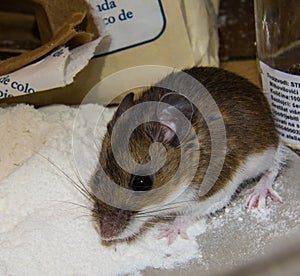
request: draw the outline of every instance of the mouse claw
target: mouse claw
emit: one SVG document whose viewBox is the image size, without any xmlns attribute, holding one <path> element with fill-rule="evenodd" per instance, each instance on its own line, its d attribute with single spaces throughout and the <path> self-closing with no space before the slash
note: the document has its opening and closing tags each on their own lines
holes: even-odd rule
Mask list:
<svg viewBox="0 0 300 276">
<path fill-rule="evenodd" d="M 262 210 L 266 208 L 267 204 L 267 198 L 270 197 L 273 201 L 277 203 L 281 203 L 283 202 L 281 198 L 277 192 L 272 188 L 273 183 L 277 173 L 273 171 L 271 171 L 262 177 L 255 187 L 248 190 L 245 193 L 247 196 L 245 207 L 250 209 L 255 208 Z"/>
<path fill-rule="evenodd" d="M 189 238 L 186 232 L 181 229 L 177 229 L 171 225 L 168 227 L 166 226 L 159 229 L 160 233 L 157 237 L 157 239 L 167 238 L 168 240 L 168 245 L 169 245 L 173 244 L 176 239 L 178 235 L 183 239 L 184 239 L 188 240 Z"/>
<path fill-rule="evenodd" d="M 157 239 L 167 238 L 168 240 L 168 245 L 171 245 L 176 240 L 177 236 L 179 236 L 183 239 L 187 240 L 189 239 L 188 235 L 186 231 L 189 225 L 186 219 L 181 217 L 177 217 L 173 223 L 168 225 L 164 225 L 159 228 L 160 233 L 159 234 L 157 237 Z"/>
</svg>

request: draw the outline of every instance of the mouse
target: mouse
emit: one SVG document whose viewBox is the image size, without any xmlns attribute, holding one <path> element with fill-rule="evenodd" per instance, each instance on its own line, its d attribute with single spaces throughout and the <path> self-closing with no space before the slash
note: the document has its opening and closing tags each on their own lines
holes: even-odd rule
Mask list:
<svg viewBox="0 0 300 276">
<path fill-rule="evenodd" d="M 284 146 L 280 140 L 268 100 L 260 88 L 241 76 L 217 67 L 195 67 L 171 73 L 139 94 L 127 93 L 117 108 L 112 118 L 107 125 L 98 160 L 99 164 L 91 178 L 90 185 L 93 202 L 92 214 L 95 226 L 103 242 L 129 241 L 135 239 L 160 219 L 168 221 L 159 228 L 158 239 L 167 239 L 169 244 L 173 243 L 178 236 L 188 240 L 187 228 L 197 219 L 213 214 L 228 205 L 243 183 L 254 178 L 256 182 L 255 186 L 246 192 L 245 206 L 250 209 L 255 208 L 265 208 L 269 198 L 276 202 L 282 202 L 281 196 L 273 189 L 273 184 L 280 171 L 285 159 Z"/>
</svg>

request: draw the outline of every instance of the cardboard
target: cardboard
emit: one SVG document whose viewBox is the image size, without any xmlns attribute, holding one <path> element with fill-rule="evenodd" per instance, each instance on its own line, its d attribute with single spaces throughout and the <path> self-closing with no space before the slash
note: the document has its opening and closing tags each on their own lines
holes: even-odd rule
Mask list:
<svg viewBox="0 0 300 276">
<path fill-rule="evenodd" d="M 124 1 L 117 0 L 113 1 L 100 1 L 88 0 L 94 15 L 104 19 L 106 32 L 111 36 L 101 44 L 93 58 L 89 63 L 76 77 L 73 83 L 62 88 L 56 88 L 27 95 L 3 99 L 0 103 L 18 103 L 22 102 L 40 106 L 59 103 L 71 105 L 80 104 L 89 91 L 100 81 L 118 71 L 137 66 L 150 65 L 162 65 L 180 69 L 203 65 L 218 66 L 218 37 L 216 19 L 219 1 L 192 0 L 188 1 L 178 0 L 155 0 L 147 1 L 147 5 L 128 0 Z M 137 37 L 126 44 L 118 46 L 113 42 L 121 36 L 125 39 L 134 33 L 136 29 L 142 37 Z M 108 100 L 111 96 L 105 91 L 99 91 L 98 103 L 104 104 L 111 103 L 118 103 L 120 98 L 112 102 Z M 144 30 L 150 30 L 153 25 L 157 29 L 146 38 Z M 113 24 L 108 24 L 108 18 L 119 19 Z M 133 18 L 126 20 L 120 20 L 129 15 Z M 153 20 L 149 19 L 149 13 L 153 13 Z M 115 29 L 119 29 L 119 34 L 116 38 Z M 117 91 L 118 95 L 126 91 Z"/>
<path fill-rule="evenodd" d="M 61 46 L 66 45 L 70 45 L 71 48 L 91 41 L 99 36 L 97 28 L 90 13 L 89 7 L 84 0 L 69 1 L 57 0 L 52 1 L 38 0 L 25 0 L 35 11 L 35 15 L 36 23 L 38 27 L 42 45 L 29 51 L 25 51 L 19 55 L 0 61 L 0 75 L 8 74 L 29 64 L 37 60 Z M 22 19 L 22 15 L 17 17 L 17 20 Z M 18 0 L 15 7 L 18 11 Z M 16 12 L 16 14 L 21 13 L 21 15 L 23 10 Z M 29 20 L 25 16 L 24 21 Z M 14 17 L 12 17 L 14 22 Z"/>
</svg>

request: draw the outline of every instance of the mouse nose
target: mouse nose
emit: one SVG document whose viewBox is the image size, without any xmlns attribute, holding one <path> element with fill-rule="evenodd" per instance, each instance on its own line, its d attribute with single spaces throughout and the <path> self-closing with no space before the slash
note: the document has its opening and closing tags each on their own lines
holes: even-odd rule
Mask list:
<svg viewBox="0 0 300 276">
<path fill-rule="evenodd" d="M 100 229 L 101 237 L 105 240 L 110 241 L 116 239 L 119 235 L 126 227 L 129 219 L 132 214 L 131 211 L 124 210 L 118 209 L 113 209 L 115 210 L 110 210 L 107 214 L 102 217 L 100 223 Z"/>
<path fill-rule="evenodd" d="M 151 176 L 146 176 L 132 175 L 129 184 L 129 188 L 134 191 L 148 191 L 152 189 L 153 185 L 153 177 Z"/>
</svg>

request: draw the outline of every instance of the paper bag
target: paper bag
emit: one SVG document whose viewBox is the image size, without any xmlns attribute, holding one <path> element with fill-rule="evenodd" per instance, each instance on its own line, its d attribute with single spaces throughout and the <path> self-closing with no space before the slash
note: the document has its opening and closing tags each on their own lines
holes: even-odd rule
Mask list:
<svg viewBox="0 0 300 276">
<path fill-rule="evenodd" d="M 2 101 L 7 103 L 18 102 L 25 102 L 40 106 L 57 103 L 72 104 L 80 104 L 92 87 L 108 76 L 123 69 L 144 65 L 162 65 L 180 69 L 203 65 L 218 66 L 218 42 L 217 23 L 218 0 L 142 0 L 138 1 L 130 0 L 117 0 L 113 1 L 103 0 L 89 0 L 93 15 L 103 20 L 106 34 L 108 34 L 96 50 L 93 59 L 89 62 L 88 66 L 77 75 L 73 83 L 62 88 L 58 88 L 32 93 L 28 95 L 11 98 Z M 110 97 L 109 92 L 101 91 L 100 103 L 107 104 Z"/>
</svg>

